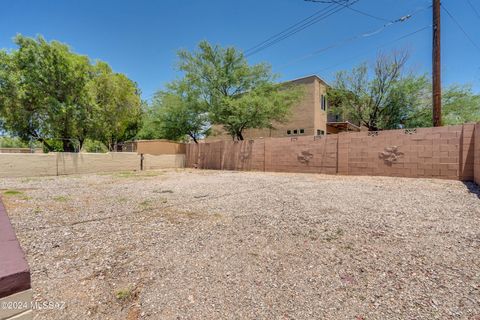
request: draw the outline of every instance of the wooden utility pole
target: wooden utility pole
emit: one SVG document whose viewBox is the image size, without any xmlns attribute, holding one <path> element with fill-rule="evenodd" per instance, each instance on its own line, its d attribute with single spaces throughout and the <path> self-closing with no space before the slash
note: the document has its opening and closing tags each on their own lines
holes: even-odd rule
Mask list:
<svg viewBox="0 0 480 320">
<path fill-rule="evenodd" d="M 433 101 L 433 126 L 437 127 L 442 125 L 441 106 L 442 102 L 441 87 L 441 41 L 440 37 L 441 17 L 440 18 L 441 10 L 441 5 L 440 0 L 433 0 L 433 40 L 432 65 Z"/>
</svg>

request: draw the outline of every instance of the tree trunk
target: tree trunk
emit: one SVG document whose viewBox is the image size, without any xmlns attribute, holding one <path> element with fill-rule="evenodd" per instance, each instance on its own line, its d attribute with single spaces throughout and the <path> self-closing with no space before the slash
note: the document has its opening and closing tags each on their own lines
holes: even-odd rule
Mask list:
<svg viewBox="0 0 480 320">
<path fill-rule="evenodd" d="M 63 148 L 63 152 L 75 152 L 75 149 L 73 144 L 71 140 L 68 140 L 64 139 L 63 141 L 62 139 Z"/>
<path fill-rule="evenodd" d="M 197 145 L 198 143 L 198 142 L 195 136 L 194 135 L 190 135 L 190 136 Z"/>
<path fill-rule="evenodd" d="M 240 131 L 236 133 L 237 137 L 237 138 L 239 141 L 243 141 L 244 139 L 244 138 L 241 131 Z"/>
</svg>

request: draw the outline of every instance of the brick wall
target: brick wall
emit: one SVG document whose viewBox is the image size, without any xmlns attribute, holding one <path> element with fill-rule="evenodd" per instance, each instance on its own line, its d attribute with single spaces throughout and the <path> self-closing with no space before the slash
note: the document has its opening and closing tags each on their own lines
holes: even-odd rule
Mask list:
<svg viewBox="0 0 480 320">
<path fill-rule="evenodd" d="M 208 169 L 247 170 L 322 173 L 352 175 L 368 175 L 437 178 L 461 180 L 473 180 L 475 172 L 478 182 L 480 174 L 480 156 L 475 157 L 475 149 L 478 155 L 480 143 L 475 144 L 475 124 L 462 125 L 433 128 L 421 128 L 410 130 L 391 130 L 375 132 L 342 133 L 321 138 L 309 137 L 283 138 L 270 138 L 238 142 L 226 141 L 188 145 L 186 166 Z M 477 169 L 474 173 L 474 163 Z"/>
</svg>

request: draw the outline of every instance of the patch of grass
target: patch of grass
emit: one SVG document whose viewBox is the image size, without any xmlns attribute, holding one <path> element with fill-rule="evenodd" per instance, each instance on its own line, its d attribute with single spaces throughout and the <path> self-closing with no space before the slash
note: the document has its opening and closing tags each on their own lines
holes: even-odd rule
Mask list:
<svg viewBox="0 0 480 320">
<path fill-rule="evenodd" d="M 158 193 L 162 194 L 167 193 L 174 193 L 173 190 L 166 189 L 168 190 L 153 190 L 154 193 Z"/>
<path fill-rule="evenodd" d="M 65 202 L 69 200 L 69 197 L 65 196 L 57 196 L 52 199 L 59 202 Z"/>
<path fill-rule="evenodd" d="M 24 195 L 24 193 L 22 191 L 10 189 L 11 190 L 7 190 L 3 192 L 4 195 L 9 196 L 15 196 Z"/>
<path fill-rule="evenodd" d="M 40 208 L 36 208 L 36 210 L 35 208 L 33 212 L 36 214 L 39 214 L 43 212 Z"/>
<path fill-rule="evenodd" d="M 115 297 L 119 300 L 123 301 L 129 299 L 132 295 L 133 291 L 129 288 L 123 288 L 125 289 L 121 289 L 115 292 Z"/>
<path fill-rule="evenodd" d="M 149 207 L 151 205 L 151 201 L 149 200 L 145 200 L 139 203 L 139 205 L 143 207 Z"/>
<path fill-rule="evenodd" d="M 128 178 L 132 177 L 136 175 L 136 173 L 132 171 L 123 171 L 125 172 L 120 172 L 113 174 L 114 177 L 121 178 Z"/>
</svg>

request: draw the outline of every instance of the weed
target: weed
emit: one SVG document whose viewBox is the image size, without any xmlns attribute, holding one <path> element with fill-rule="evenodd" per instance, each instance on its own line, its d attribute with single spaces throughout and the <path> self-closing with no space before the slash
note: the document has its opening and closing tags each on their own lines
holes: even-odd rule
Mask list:
<svg viewBox="0 0 480 320">
<path fill-rule="evenodd" d="M 126 289 L 121 289 L 116 292 L 115 295 L 118 300 L 126 300 L 132 296 L 132 290 L 129 288 L 124 288 Z"/>
<path fill-rule="evenodd" d="M 168 190 L 153 190 L 154 193 L 162 193 L 160 194 L 169 193 L 174 193 L 173 190 L 166 189 Z"/>
<path fill-rule="evenodd" d="M 7 190 L 3 192 L 4 195 L 9 196 L 14 196 L 23 195 L 23 192 L 21 191 L 10 189 L 12 190 Z"/>
<path fill-rule="evenodd" d="M 52 199 L 59 202 L 65 202 L 69 200 L 70 199 L 66 196 L 57 196 Z"/>
</svg>

